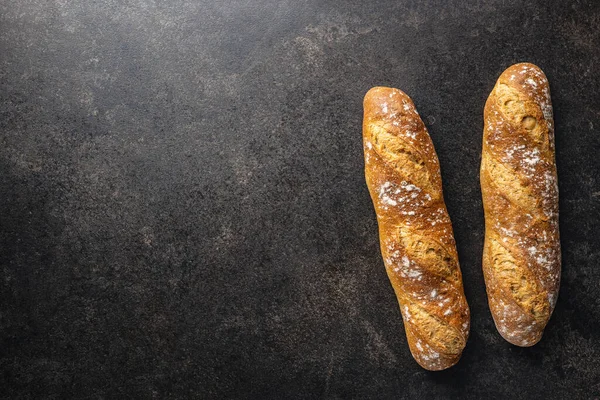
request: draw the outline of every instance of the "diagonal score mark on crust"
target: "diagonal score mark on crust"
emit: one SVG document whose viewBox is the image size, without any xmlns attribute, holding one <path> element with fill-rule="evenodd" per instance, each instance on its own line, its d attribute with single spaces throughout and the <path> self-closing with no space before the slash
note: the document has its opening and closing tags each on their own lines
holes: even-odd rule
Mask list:
<svg viewBox="0 0 600 400">
<path fill-rule="evenodd" d="M 405 322 L 414 335 L 425 340 L 435 349 L 439 352 L 450 355 L 459 355 L 465 347 L 466 340 L 460 332 L 454 327 L 437 317 L 427 312 L 421 307 L 409 299 L 409 297 L 403 292 L 404 307 L 409 309 L 406 311 Z"/>
<path fill-rule="evenodd" d="M 434 199 L 440 198 L 440 191 L 435 189 L 431 182 L 429 172 L 423 158 L 416 149 L 409 145 L 398 137 L 392 134 L 383 126 L 377 123 L 371 123 L 369 126 L 372 133 L 372 141 L 374 149 L 384 162 L 389 165 L 401 175 L 406 180 L 425 190 Z M 406 171 L 412 171 L 409 175 Z"/>
<path fill-rule="evenodd" d="M 502 83 L 498 83 L 494 89 L 493 94 L 496 98 L 496 103 L 501 113 L 506 117 L 504 118 L 516 125 L 519 123 L 526 112 L 525 101 L 521 100 L 519 91 L 517 89 L 513 88 L 506 84 Z"/>
<path fill-rule="evenodd" d="M 537 143 L 541 143 L 543 152 L 547 149 L 549 145 L 548 127 L 546 123 L 540 123 L 540 120 L 545 121 L 543 111 L 541 107 L 537 102 L 530 99 L 526 100 L 521 100 L 521 94 L 518 90 L 503 83 L 498 83 L 494 89 L 493 94 L 496 99 L 493 109 L 494 111 L 498 110 L 515 129 L 519 129 Z"/>
<path fill-rule="evenodd" d="M 508 248 L 504 246 L 495 238 L 491 238 L 488 243 L 489 255 L 491 259 L 491 267 L 490 271 L 496 278 L 496 280 L 503 288 L 525 312 L 533 316 L 536 321 L 543 322 L 548 319 L 550 312 L 550 307 L 547 299 L 540 287 L 537 277 L 530 271 L 526 268 L 520 267 Z"/>
<path fill-rule="evenodd" d="M 519 178 L 517 173 L 511 170 L 511 169 L 489 155 L 489 150 L 482 152 L 482 159 L 483 169 L 487 175 L 490 184 L 497 187 L 505 198 L 523 210 L 537 210 L 536 205 L 538 201 L 529 188 L 523 184 Z"/>
<path fill-rule="evenodd" d="M 454 284 L 458 283 L 458 262 L 451 254 L 443 244 L 433 238 L 417 233 L 416 231 L 405 226 L 400 226 L 398 232 L 399 240 L 410 258 L 420 262 L 418 263 L 426 268 L 426 272 L 452 282 Z"/>
</svg>

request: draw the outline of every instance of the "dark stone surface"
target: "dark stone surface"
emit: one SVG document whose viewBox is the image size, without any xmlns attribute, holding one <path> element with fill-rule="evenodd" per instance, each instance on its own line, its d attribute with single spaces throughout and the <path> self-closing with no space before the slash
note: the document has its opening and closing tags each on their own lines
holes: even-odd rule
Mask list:
<svg viewBox="0 0 600 400">
<path fill-rule="evenodd" d="M 0 293 L 0 395 L 7 398 L 242 398 L 271 399 L 316 398 L 514 398 L 593 398 L 600 394 L 600 159 L 600 78 L 600 3 L 595 1 L 323 1 L 59 0 L 0 0 L 0 264 L 2 269 Z M 557 307 L 542 342 L 529 350 L 511 346 L 496 333 L 488 308 L 481 268 L 483 220 L 478 179 L 483 104 L 501 71 L 519 60 L 540 65 L 550 79 L 556 118 L 564 278 Z M 412 96 L 429 129 L 441 162 L 446 200 L 454 225 L 472 319 L 471 337 L 460 364 L 446 372 L 424 372 L 410 357 L 397 304 L 379 255 L 375 215 L 364 181 L 361 141 L 362 96 L 373 85 L 397 86 Z"/>
</svg>

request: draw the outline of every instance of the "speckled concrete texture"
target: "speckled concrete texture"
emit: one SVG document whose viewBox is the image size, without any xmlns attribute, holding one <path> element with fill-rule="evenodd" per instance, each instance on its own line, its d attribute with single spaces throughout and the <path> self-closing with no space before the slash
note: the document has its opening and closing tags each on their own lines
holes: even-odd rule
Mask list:
<svg viewBox="0 0 600 400">
<path fill-rule="evenodd" d="M 110 399 L 114 398 L 287 399 L 313 398 L 442 399 L 451 398 L 582 399 L 600 397 L 600 134 L 600 3 L 595 1 L 345 1 L 289 0 L 278 1 L 104 0 L 0 0 L 0 372 L 1 398 Z M 483 218 L 478 177 L 484 103 L 500 72 L 520 60 L 539 64 L 550 80 L 555 112 L 563 255 L 563 280 L 557 307 L 541 343 L 530 349 L 517 348 L 505 342 L 495 330 L 487 304 L 481 266 Z M 453 221 L 472 320 L 471 337 L 459 365 L 435 374 L 422 370 L 410 357 L 396 300 L 379 253 L 375 214 L 364 182 L 361 140 L 362 97 L 374 85 L 398 86 L 412 97 L 429 129 L 441 162 L 447 208 Z"/>
</svg>

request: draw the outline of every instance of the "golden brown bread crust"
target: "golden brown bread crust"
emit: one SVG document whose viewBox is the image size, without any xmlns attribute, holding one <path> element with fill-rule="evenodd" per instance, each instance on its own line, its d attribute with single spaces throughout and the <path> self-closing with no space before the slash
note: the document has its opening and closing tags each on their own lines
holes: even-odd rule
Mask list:
<svg viewBox="0 0 600 400">
<path fill-rule="evenodd" d="M 424 368 L 430 370 L 440 370 L 450 367 L 458 362 L 468 337 L 470 321 L 469 309 L 465 297 L 452 228 L 443 198 L 439 163 L 429 135 L 410 98 L 398 89 L 374 87 L 366 95 L 364 101 L 363 139 L 365 158 L 365 176 L 377 215 L 381 249 L 387 272 L 399 302 L 409 346 L 415 360 Z"/>
<path fill-rule="evenodd" d="M 556 303 L 560 279 L 560 249 L 558 223 L 558 192 L 555 159 L 553 119 L 548 80 L 536 65 L 521 63 L 510 67 L 500 76 L 485 105 L 482 159 L 480 176 L 486 224 L 483 258 L 483 268 L 490 308 L 498 331 L 510 343 L 520 346 L 531 346 L 539 341 Z"/>
</svg>

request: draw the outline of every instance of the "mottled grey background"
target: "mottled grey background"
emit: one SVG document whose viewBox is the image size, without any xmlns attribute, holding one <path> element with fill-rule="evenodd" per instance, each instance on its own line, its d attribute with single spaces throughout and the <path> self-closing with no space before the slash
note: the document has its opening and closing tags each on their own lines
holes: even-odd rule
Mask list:
<svg viewBox="0 0 600 400">
<path fill-rule="evenodd" d="M 0 0 L 0 268 L 0 396 L 6 398 L 230 398 L 253 399 L 335 398 L 529 399 L 593 398 L 600 395 L 600 159 L 600 1 L 316 1 Z M 542 342 L 529 350 L 510 346 L 496 332 L 488 309 L 480 263 L 484 225 L 478 178 L 483 105 L 500 72 L 519 60 L 537 63 L 549 77 L 555 109 L 564 267 L 559 302 Z M 361 141 L 362 96 L 373 85 L 397 86 L 411 95 L 428 126 L 441 162 L 446 200 L 454 224 L 467 296 L 472 312 L 472 334 L 461 362 L 449 371 L 433 373 L 422 370 L 410 357 L 396 301 L 379 254 L 375 215 L 364 183 Z"/>
</svg>

